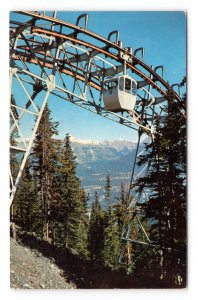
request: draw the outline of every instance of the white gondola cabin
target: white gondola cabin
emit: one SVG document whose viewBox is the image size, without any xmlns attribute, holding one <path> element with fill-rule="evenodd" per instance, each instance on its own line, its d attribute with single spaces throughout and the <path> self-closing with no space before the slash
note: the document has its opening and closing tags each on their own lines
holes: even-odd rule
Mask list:
<svg viewBox="0 0 198 300">
<path fill-rule="evenodd" d="M 136 102 L 137 92 L 137 82 L 132 78 L 128 75 L 122 75 L 122 76 L 110 78 L 104 81 L 104 96 L 103 94 L 104 104 L 106 109 L 113 112 L 132 111 L 134 108 Z"/>
</svg>

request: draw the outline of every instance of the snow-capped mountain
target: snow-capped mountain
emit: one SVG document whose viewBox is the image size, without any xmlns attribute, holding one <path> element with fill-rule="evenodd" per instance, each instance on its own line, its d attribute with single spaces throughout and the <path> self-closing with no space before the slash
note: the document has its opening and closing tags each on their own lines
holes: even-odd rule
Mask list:
<svg viewBox="0 0 198 300">
<path fill-rule="evenodd" d="M 89 194 L 93 199 L 94 192 L 98 191 L 101 201 L 104 194 L 104 188 L 107 175 L 110 175 L 113 193 L 118 192 L 121 183 L 129 183 L 135 155 L 135 150 L 138 143 L 134 141 L 122 140 L 107 140 L 102 142 L 86 140 L 78 140 L 71 138 L 72 146 L 74 152 L 76 157 L 77 167 L 77 173 L 81 180 L 82 185 Z"/>
<path fill-rule="evenodd" d="M 76 161 L 81 164 L 84 163 L 90 163 L 95 161 L 108 160 L 117 159 L 122 157 L 130 152 L 134 149 L 136 148 L 136 142 L 123 140 L 106 140 L 102 142 L 94 141 L 86 141 L 84 140 L 74 141 L 73 142 L 71 138 L 72 146 L 76 156 Z"/>
</svg>

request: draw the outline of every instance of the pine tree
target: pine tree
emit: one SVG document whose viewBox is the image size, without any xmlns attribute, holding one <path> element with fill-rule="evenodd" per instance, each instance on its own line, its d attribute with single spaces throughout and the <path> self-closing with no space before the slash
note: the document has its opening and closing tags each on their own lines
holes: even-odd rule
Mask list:
<svg viewBox="0 0 198 300">
<path fill-rule="evenodd" d="M 95 192 L 95 200 L 92 204 L 91 214 L 90 218 L 89 229 L 89 245 L 88 250 L 89 248 L 90 256 L 91 260 L 93 260 L 99 263 L 101 263 L 102 258 L 101 258 L 104 240 L 104 213 L 100 204 L 98 194 L 99 193 Z"/>
<path fill-rule="evenodd" d="M 24 231 L 36 231 L 39 229 L 41 216 L 39 216 L 39 215 L 41 208 L 38 203 L 36 197 L 36 191 L 35 186 L 31 172 L 29 164 L 29 160 L 27 160 L 19 186 L 16 193 L 14 201 L 15 213 L 15 221 L 17 225 L 21 227 Z"/>
<path fill-rule="evenodd" d="M 62 229 L 62 241 L 66 247 L 70 247 L 74 249 L 79 253 L 85 257 L 89 256 L 88 255 L 87 247 L 88 239 L 88 220 L 87 211 L 86 196 L 84 190 L 80 186 L 80 181 L 76 174 L 76 166 L 75 157 L 72 149 L 70 143 L 70 138 L 67 133 L 64 143 L 63 147 L 60 153 L 60 164 L 57 179 L 59 183 L 59 198 L 58 211 L 59 209 L 58 218 L 59 222 Z"/>
<path fill-rule="evenodd" d="M 102 253 L 102 260 L 104 265 L 112 269 L 116 268 L 115 267 L 117 257 L 120 243 L 120 240 L 118 232 L 118 224 L 115 218 L 114 219 L 114 214 L 112 211 L 112 215 L 113 216 L 109 217 L 107 225 L 104 230 L 104 245 Z"/>
<path fill-rule="evenodd" d="M 114 269 L 116 262 L 116 260 L 118 253 L 120 242 L 119 230 L 118 223 L 116 217 L 115 211 L 114 211 L 112 206 L 111 185 L 110 178 L 108 175 L 106 178 L 105 193 L 105 197 L 108 205 L 108 209 L 105 213 L 104 236 L 104 245 L 102 253 L 102 261 L 104 265 L 112 269 Z"/>
<path fill-rule="evenodd" d="M 117 203 L 115 212 L 118 224 L 120 238 L 125 225 L 128 223 L 129 219 L 129 214 L 127 210 L 129 204 L 132 199 L 131 200 L 131 195 L 128 200 L 128 192 L 125 185 L 122 183 L 121 182 L 120 190 L 120 194 L 118 198 L 118 203 Z"/>
<path fill-rule="evenodd" d="M 165 276 L 170 279 L 168 272 L 172 274 L 172 280 L 178 285 L 185 285 L 186 279 L 186 120 L 181 113 L 186 101 L 186 94 L 183 98 L 183 103 L 179 103 L 175 100 L 173 95 L 169 94 L 171 100 L 167 109 L 167 116 L 164 127 L 162 128 L 162 132 L 165 143 L 164 151 L 167 158 L 167 166 L 168 164 L 165 184 L 167 185 L 166 191 L 167 209 L 166 219 L 167 239 L 166 251 L 165 252 L 166 262 L 165 266 L 167 270 Z"/>
<path fill-rule="evenodd" d="M 53 193 L 53 181 L 56 170 L 58 163 L 58 151 L 59 143 L 53 137 L 58 134 L 57 128 L 58 126 L 58 122 L 54 122 L 50 116 L 51 112 L 47 104 L 42 116 L 37 132 L 31 158 L 32 167 L 34 172 L 34 177 L 35 183 L 37 187 L 37 196 L 41 205 L 42 209 L 42 236 L 44 240 L 50 241 L 54 238 L 50 235 L 52 234 L 53 223 L 51 219 L 51 206 L 54 198 Z"/>
<path fill-rule="evenodd" d="M 87 258 L 89 257 L 88 244 L 88 233 L 89 225 L 88 206 L 88 197 L 87 197 L 84 189 L 82 188 L 81 187 L 80 194 L 80 198 L 82 207 L 81 214 L 80 219 L 81 217 L 81 225 L 80 223 L 81 229 L 81 236 L 80 251 L 78 250 L 83 256 L 83 257 Z"/>
<path fill-rule="evenodd" d="M 172 284 L 181 285 L 185 285 L 186 247 L 186 190 L 185 186 L 186 180 L 186 128 L 185 119 L 181 113 L 183 106 L 183 102 L 181 105 L 175 100 L 173 95 L 169 94 L 169 104 L 166 110 L 167 115 L 163 125 L 157 119 L 156 126 L 157 134 L 151 144 L 147 146 L 147 154 L 140 159 L 139 165 L 143 165 L 148 159 L 150 163 L 150 169 L 146 177 L 140 178 L 137 182 L 141 189 L 145 187 L 150 190 L 149 200 L 141 205 L 147 219 L 150 220 L 150 238 L 158 245 L 155 249 L 155 254 L 149 262 L 151 267 L 155 270 L 155 276 L 163 280 L 167 280 Z M 183 100 L 185 103 L 185 96 Z"/>
<path fill-rule="evenodd" d="M 106 227 L 108 225 L 109 219 L 113 218 L 112 217 L 112 201 L 111 188 L 112 190 L 110 176 L 108 175 L 106 176 L 105 193 L 105 204 L 106 210 L 104 216 L 104 227 Z"/>
<path fill-rule="evenodd" d="M 109 208 L 112 204 L 111 190 L 111 186 L 110 177 L 108 174 L 106 177 L 105 193 L 105 199 L 107 203 L 107 204 Z"/>
</svg>

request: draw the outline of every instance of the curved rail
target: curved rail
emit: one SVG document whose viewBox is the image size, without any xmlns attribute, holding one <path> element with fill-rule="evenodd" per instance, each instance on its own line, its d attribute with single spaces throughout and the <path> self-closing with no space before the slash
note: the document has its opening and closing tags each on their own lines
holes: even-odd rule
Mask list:
<svg viewBox="0 0 198 300">
<path fill-rule="evenodd" d="M 35 12 L 20 11 L 19 13 L 29 16 L 34 18 L 34 22 L 39 19 L 49 21 L 53 23 L 53 25 L 58 25 L 67 27 L 74 30 L 73 37 L 56 32 L 53 32 L 54 35 L 60 38 L 69 39 L 69 40 L 80 44 L 86 46 L 90 47 L 100 53 L 102 53 L 120 61 L 124 60 L 115 55 L 108 51 L 110 48 L 114 48 L 120 53 L 124 53 L 132 59 L 132 63 L 127 62 L 127 66 L 134 72 L 143 78 L 165 97 L 167 98 L 167 92 L 163 90 L 157 85 L 155 81 L 159 81 L 164 87 L 167 91 L 171 91 L 177 100 L 183 104 L 183 102 L 179 95 L 175 92 L 167 82 L 149 66 L 132 54 L 126 49 L 124 49 L 117 44 L 112 42 L 109 40 L 89 30 L 68 22 L 44 15 L 41 15 Z M 82 33 L 87 35 L 98 40 L 107 45 L 106 50 L 95 46 L 78 39 L 76 37 L 78 33 Z M 153 80 L 147 76 L 135 66 L 138 65 L 145 69 L 149 74 L 153 76 Z M 45 32 L 49 34 L 49 30 L 44 30 Z M 42 29 L 37 29 L 40 30 Z"/>
<path fill-rule="evenodd" d="M 11 103 L 10 107 L 11 123 L 11 136 L 15 129 L 22 140 L 10 145 L 12 152 L 23 155 L 16 179 L 10 170 L 11 190 L 11 201 L 13 200 L 21 175 L 34 140 L 39 123 L 50 94 L 54 95 L 111 120 L 138 131 L 139 137 L 128 195 L 128 199 L 132 189 L 134 177 L 143 176 L 149 167 L 149 163 L 142 169 L 138 169 L 138 157 L 145 149 L 139 149 L 139 144 L 145 142 L 143 132 L 152 137 L 154 131 L 153 124 L 156 116 L 164 118 L 164 110 L 159 103 L 170 101 L 169 92 L 173 95 L 183 108 L 182 115 L 185 116 L 185 106 L 183 101 L 173 88 L 175 85 L 170 86 L 163 78 L 164 67 L 160 65 L 153 69 L 143 62 L 144 48 L 137 48 L 132 54 L 132 48 L 123 48 L 122 43 L 119 39 L 119 32 L 115 30 L 110 32 L 107 39 L 87 29 L 88 21 L 88 15 L 82 14 L 77 19 L 76 25 L 57 19 L 55 14 L 51 17 L 44 14 L 40 14 L 36 12 L 19 11 L 15 12 L 32 18 L 25 23 L 11 19 L 10 48 L 11 67 L 10 72 L 10 87 L 14 85 L 17 100 L 10 91 Z M 102 103 L 103 90 L 105 77 L 125 73 L 127 69 L 138 77 L 138 89 L 136 105 L 134 111 L 115 113 L 106 110 Z M 132 215 L 130 221 L 123 230 L 122 239 L 124 246 L 121 250 L 118 263 L 122 265 L 122 258 L 125 247 L 124 243 L 133 242 L 145 245 L 152 245 L 135 211 Z M 132 218 L 136 218 L 147 241 L 130 239 L 131 223 Z M 23 135 L 21 122 L 26 113 L 30 122 L 30 114 L 34 119 L 34 126 L 29 140 Z M 134 197 L 128 208 L 129 212 L 132 205 L 140 199 L 142 192 L 138 194 L 135 189 Z M 47 29 L 40 24 L 40 20 L 47 21 L 50 29 Z M 22 97 L 19 88 L 25 93 L 24 103 L 20 102 Z M 84 28 L 79 26 L 80 21 L 83 17 Z M 142 60 L 136 56 L 137 52 L 141 52 Z M 69 80 L 69 89 L 66 88 L 67 80 Z M 37 106 L 38 97 L 42 103 Z M 160 68 L 162 77 L 157 72 Z M 66 34 L 66 29 L 72 31 Z M 102 46 L 98 46 L 98 42 L 102 43 Z M 94 69 L 90 64 L 95 64 Z M 79 82 L 84 88 L 79 87 Z M 97 97 L 93 98 L 95 93 Z"/>
<path fill-rule="evenodd" d="M 24 11 L 15 13 L 25 15 L 32 18 L 26 22 L 11 20 L 10 35 L 10 60 L 11 64 L 10 73 L 10 87 L 17 87 L 22 89 L 22 94 L 26 93 L 26 98 L 22 99 L 18 91 L 14 96 L 10 90 L 11 104 L 11 135 L 16 127 L 23 144 L 19 141 L 17 145 L 10 145 L 13 151 L 24 153 L 24 158 L 15 182 L 11 180 L 14 194 L 35 135 L 43 109 L 50 94 L 54 95 L 90 111 L 116 122 L 138 131 L 140 129 L 151 136 L 154 132 L 154 121 L 156 117 L 163 118 L 165 113 L 161 105 L 162 101 L 166 105 L 169 100 L 169 92 L 171 92 L 179 102 L 183 103 L 182 99 L 156 71 L 161 68 L 163 74 L 163 67 L 159 66 L 153 69 L 148 66 L 140 59 L 136 57 L 136 52 L 141 51 L 143 60 L 144 49 L 140 48 L 136 49 L 132 55 L 132 48 L 123 48 L 122 43 L 119 39 L 119 31 L 113 31 L 109 33 L 108 39 L 92 32 L 87 29 L 87 20 L 86 15 L 82 15 L 85 19 L 85 28 L 51 17 L 34 12 L 27 12 Z M 118 75 L 127 70 L 130 71 L 138 83 L 138 89 L 136 105 L 134 111 L 120 112 L 116 113 L 106 110 L 103 103 L 103 90 L 105 87 L 104 80 L 110 76 Z M 26 113 L 36 118 L 36 122 L 33 128 L 31 139 L 27 141 L 24 135 L 21 122 Z M 41 24 L 40 20 L 47 21 L 47 24 Z M 47 25 L 49 29 L 44 28 Z M 112 35 L 116 36 L 112 39 Z"/>
</svg>

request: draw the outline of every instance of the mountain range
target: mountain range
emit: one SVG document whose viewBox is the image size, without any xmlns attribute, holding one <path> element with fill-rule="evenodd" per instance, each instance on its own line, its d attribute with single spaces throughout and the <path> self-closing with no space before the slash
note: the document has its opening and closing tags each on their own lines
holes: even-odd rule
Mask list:
<svg viewBox="0 0 198 300">
<path fill-rule="evenodd" d="M 118 197 L 120 190 L 121 182 L 127 185 L 130 183 L 131 175 L 135 157 L 136 152 L 137 142 L 135 141 L 123 140 L 107 140 L 103 141 L 81 140 L 71 137 L 70 139 L 72 148 L 76 157 L 77 169 L 77 174 L 81 181 L 82 186 L 90 197 L 90 201 L 89 206 L 90 206 L 94 198 L 95 191 L 97 191 L 99 195 L 99 198 L 102 204 L 104 203 L 105 186 L 106 182 L 106 176 L 109 175 L 110 177 L 112 189 L 112 198 L 115 202 Z M 143 142 L 140 146 L 139 151 L 140 151 L 145 147 Z M 17 159 L 21 159 L 20 157 Z"/>
<path fill-rule="evenodd" d="M 76 141 L 71 139 L 72 148 L 76 157 L 77 167 L 77 174 L 81 180 L 82 185 L 86 191 L 90 196 L 91 199 L 93 199 L 95 190 L 99 193 L 100 198 L 101 202 L 104 198 L 104 189 L 106 181 L 106 176 L 109 175 L 111 180 L 112 190 L 112 194 L 113 198 L 117 197 L 118 193 L 121 183 L 126 183 L 127 185 L 130 181 L 131 173 L 134 161 L 137 142 L 130 141 L 124 140 L 107 140 L 102 142 L 88 141 Z"/>
</svg>

